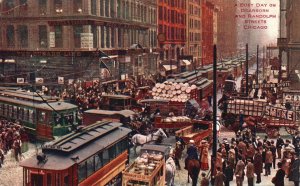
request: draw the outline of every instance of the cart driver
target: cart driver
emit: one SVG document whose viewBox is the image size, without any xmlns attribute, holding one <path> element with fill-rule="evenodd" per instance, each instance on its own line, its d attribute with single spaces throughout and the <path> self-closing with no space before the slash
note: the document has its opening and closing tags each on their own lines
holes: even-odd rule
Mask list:
<svg viewBox="0 0 300 186">
<path fill-rule="evenodd" d="M 195 146 L 195 142 L 194 140 L 190 140 L 189 143 L 187 150 L 187 158 L 185 160 L 185 169 L 187 169 L 187 164 L 188 160 L 194 159 L 197 160 L 199 159 L 198 154 L 197 147 Z"/>
</svg>

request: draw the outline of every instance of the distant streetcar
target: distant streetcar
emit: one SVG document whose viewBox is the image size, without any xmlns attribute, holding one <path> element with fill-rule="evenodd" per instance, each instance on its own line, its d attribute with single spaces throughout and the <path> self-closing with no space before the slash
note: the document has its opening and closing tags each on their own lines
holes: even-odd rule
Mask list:
<svg viewBox="0 0 300 186">
<path fill-rule="evenodd" d="M 0 88 L 0 116 L 9 120 L 19 120 L 26 130 L 30 135 L 32 137 L 44 140 L 52 140 L 56 136 L 61 136 L 69 133 L 72 129 L 76 127 L 77 123 L 77 106 L 69 103 L 58 101 L 57 97 L 43 96 L 36 93 L 5 89 L 6 88 Z"/>
</svg>

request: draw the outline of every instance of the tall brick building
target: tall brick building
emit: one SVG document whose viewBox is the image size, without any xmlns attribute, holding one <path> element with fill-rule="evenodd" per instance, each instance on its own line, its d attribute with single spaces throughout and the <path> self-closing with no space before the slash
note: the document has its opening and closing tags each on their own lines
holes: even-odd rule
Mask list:
<svg viewBox="0 0 300 186">
<path fill-rule="evenodd" d="M 214 35 L 214 13 L 215 9 L 214 5 L 210 2 L 204 0 L 202 3 L 202 65 L 206 65 L 214 63 L 213 62 L 213 53 Z"/>
<path fill-rule="evenodd" d="M 218 56 L 223 58 L 230 57 L 236 54 L 237 50 L 237 22 L 235 17 L 236 15 L 236 7 L 235 5 L 237 1 L 235 0 L 229 0 L 231 1 L 223 0 L 208 0 L 213 4 L 218 7 L 218 16 L 217 20 L 218 28 L 218 40 L 217 44 L 218 52 Z"/>
<path fill-rule="evenodd" d="M 193 1 L 187 1 L 188 5 L 187 6 L 187 30 L 186 47 L 187 55 L 189 55 L 193 56 L 193 62 L 196 68 L 197 67 L 201 65 L 202 47 L 201 49 L 202 43 L 201 44 L 202 36 L 202 27 L 201 23 L 202 15 L 202 9 L 201 4 L 202 0 L 195 0 Z"/>
<path fill-rule="evenodd" d="M 2 0 L 0 4 L 0 50 L 7 50 L 54 51 L 62 50 L 67 51 L 94 51 L 99 50 L 103 51 L 113 59 L 113 64 L 110 60 L 107 64 L 111 70 L 115 72 L 114 76 L 117 78 L 123 74 L 128 74 L 128 76 L 147 76 L 155 73 L 157 65 L 157 56 L 154 52 L 157 45 L 157 5 L 155 1 L 149 0 L 70 0 L 38 0 L 34 1 L 30 0 Z M 83 58 L 61 59 L 47 58 L 47 65 L 63 63 L 85 63 Z"/>
<path fill-rule="evenodd" d="M 300 31 L 299 33 L 300 25 L 300 1 L 295 1 L 290 0 L 286 1 L 286 25 L 282 25 L 287 27 L 286 28 L 286 38 L 282 38 L 278 39 L 278 44 L 280 48 L 280 49 L 284 49 L 287 53 L 287 68 L 289 79 L 291 82 L 291 88 L 300 90 Z"/>
<path fill-rule="evenodd" d="M 161 39 L 159 45 L 161 49 L 161 57 L 160 55 L 161 63 L 166 67 L 168 67 L 165 71 L 177 71 L 180 65 L 178 59 L 179 56 L 183 54 L 186 38 L 186 17 L 187 11 L 186 13 L 187 0 L 158 0 L 158 33 Z"/>
</svg>

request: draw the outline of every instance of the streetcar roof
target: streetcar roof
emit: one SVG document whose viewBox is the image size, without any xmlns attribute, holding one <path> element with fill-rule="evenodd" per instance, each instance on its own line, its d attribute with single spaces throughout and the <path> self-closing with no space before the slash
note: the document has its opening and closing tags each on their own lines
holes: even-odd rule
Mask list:
<svg viewBox="0 0 300 186">
<path fill-rule="evenodd" d="M 130 116 L 135 114 L 135 112 L 131 110 L 124 110 L 118 111 L 104 110 L 90 109 L 92 110 L 88 110 L 83 113 L 87 113 L 95 114 L 104 115 L 112 115 L 117 114 L 121 115 L 125 117 L 130 117 Z"/>
<path fill-rule="evenodd" d="M 78 132 L 74 132 L 68 135 L 67 135 L 56 141 L 51 142 L 43 148 L 43 152 L 47 157 L 47 161 L 44 163 L 38 164 L 35 156 L 25 160 L 20 163 L 21 167 L 31 168 L 35 168 L 47 170 L 66 170 L 74 165 L 84 161 L 98 152 L 104 149 L 113 144 L 119 140 L 127 136 L 131 131 L 130 129 L 122 127 L 122 123 L 102 122 L 98 122 L 88 126 Z M 79 160 L 73 160 L 74 158 Z"/>
<path fill-rule="evenodd" d="M 143 99 L 145 100 L 141 100 L 138 102 L 142 104 L 143 103 L 160 102 L 167 103 L 169 102 L 169 100 L 163 99 Z"/>
<path fill-rule="evenodd" d="M 131 99 L 131 97 L 130 96 L 122 95 L 102 95 L 102 97 L 112 98 L 117 99 Z"/>
<path fill-rule="evenodd" d="M 43 102 L 43 100 L 52 101 L 57 101 L 58 97 L 47 96 L 43 95 L 39 95 L 35 92 L 28 92 L 19 90 L 15 90 L 3 89 L 0 91 L 0 95 L 7 97 L 12 97 L 22 99 L 31 100 L 39 102 Z"/>
<path fill-rule="evenodd" d="M 58 111 L 63 110 L 73 109 L 77 108 L 77 106 L 70 103 L 58 101 L 52 102 L 46 102 L 48 103 L 42 102 L 38 102 L 15 99 L 10 97 L 7 97 L 0 95 L 0 101 L 2 101 L 8 103 L 17 105 L 21 105 L 34 108 L 46 110 L 54 110 L 51 108 L 53 108 Z"/>
</svg>

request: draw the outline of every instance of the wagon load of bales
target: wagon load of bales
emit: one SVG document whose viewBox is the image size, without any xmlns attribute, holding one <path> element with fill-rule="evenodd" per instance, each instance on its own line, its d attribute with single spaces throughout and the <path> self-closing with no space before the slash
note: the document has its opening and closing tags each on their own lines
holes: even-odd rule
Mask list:
<svg viewBox="0 0 300 186">
<path fill-rule="evenodd" d="M 187 83 L 177 83 L 169 82 L 165 82 L 163 83 L 157 83 L 152 89 L 152 95 L 154 99 L 160 100 L 161 99 L 176 102 L 184 102 L 188 101 L 191 97 L 191 92 L 197 88 L 196 85 L 191 85 L 191 86 Z"/>
</svg>

